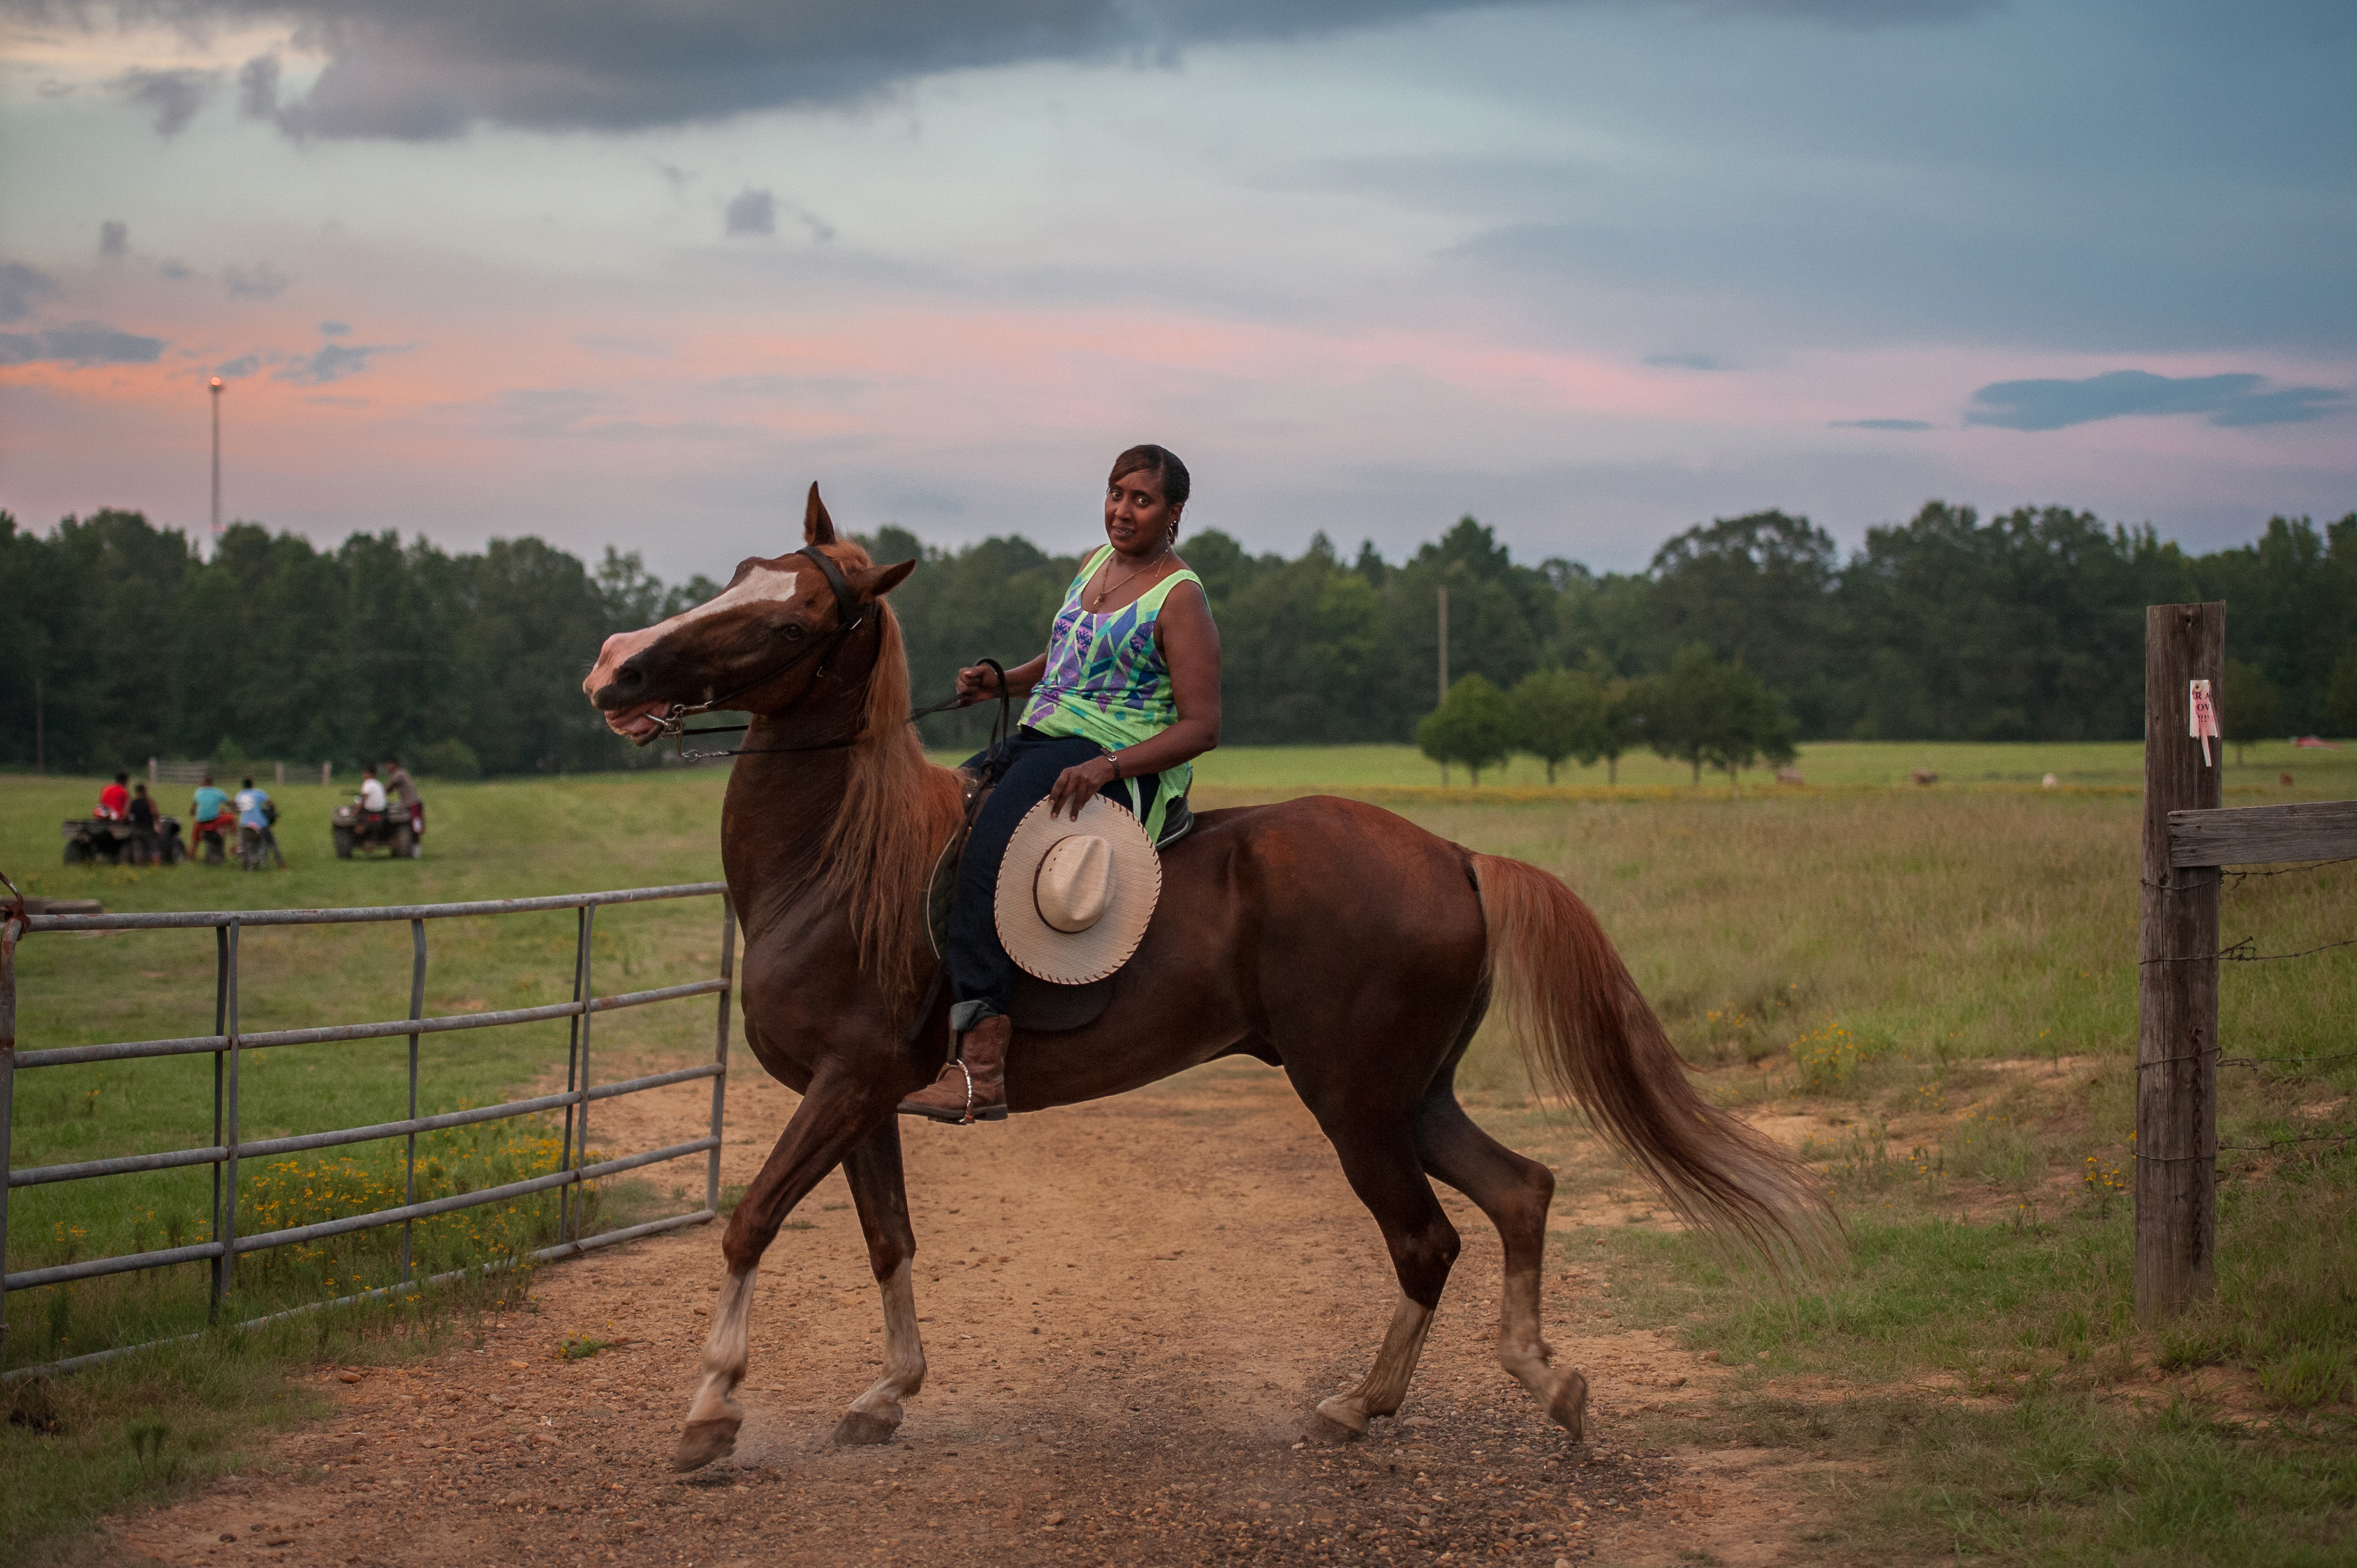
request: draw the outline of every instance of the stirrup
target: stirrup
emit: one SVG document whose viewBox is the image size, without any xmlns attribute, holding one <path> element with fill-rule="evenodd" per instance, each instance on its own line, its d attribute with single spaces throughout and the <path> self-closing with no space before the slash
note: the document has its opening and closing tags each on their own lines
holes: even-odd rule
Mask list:
<svg viewBox="0 0 2357 1568">
<path fill-rule="evenodd" d="M 900 1114 L 914 1114 L 949 1125 L 972 1125 L 979 1122 L 996 1122 L 1007 1119 L 1008 1110 L 1003 1100 L 996 1106 L 976 1107 L 974 1081 L 971 1070 L 961 1058 L 952 1059 L 964 1079 L 965 1102 L 962 1115 L 918 1102 L 914 1097 L 902 1101 L 897 1109 Z"/>
</svg>

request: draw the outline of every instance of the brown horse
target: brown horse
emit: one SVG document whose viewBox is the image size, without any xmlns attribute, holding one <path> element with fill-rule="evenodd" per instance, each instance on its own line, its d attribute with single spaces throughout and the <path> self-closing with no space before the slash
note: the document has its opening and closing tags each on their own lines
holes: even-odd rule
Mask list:
<svg viewBox="0 0 2357 1568">
<path fill-rule="evenodd" d="M 1489 1137 L 1458 1104 L 1453 1074 L 1493 997 L 1507 1005 L 1535 1079 L 1574 1099 L 1692 1225 L 1774 1256 L 1821 1251 L 1832 1238 L 1826 1213 L 1803 1173 L 1770 1144 L 1697 1097 L 1663 1029 L 1588 908 L 1554 876 L 1514 861 L 1472 853 L 1362 802 L 1314 798 L 1201 814 L 1192 833 L 1166 850 L 1158 910 L 1102 1018 L 1070 1033 L 1017 1033 L 1006 1070 L 1010 1108 L 1022 1112 L 1120 1093 L 1228 1054 L 1280 1066 L 1326 1134 L 1387 1244 L 1400 1294 L 1374 1365 L 1356 1389 L 1318 1405 L 1319 1430 L 1350 1438 L 1401 1405 L 1460 1241 L 1426 1179 L 1435 1176 L 1471 1197 L 1501 1232 L 1506 1270 L 1499 1352 L 1502 1366 L 1577 1439 L 1587 1391 L 1578 1370 L 1555 1368 L 1541 1332 L 1541 1273 L 1552 1174 Z M 758 1262 L 795 1205 L 838 1164 L 845 1169 L 883 1299 L 885 1374 L 852 1402 L 834 1433 L 839 1443 L 886 1441 L 924 1379 L 896 1104 L 935 1076 L 946 1055 L 948 995 L 925 992 L 932 966 L 920 904 L 932 862 L 961 820 L 960 775 L 929 765 L 909 724 L 909 678 L 898 627 L 882 599 L 915 565 L 878 566 L 835 531 L 812 487 L 802 552 L 741 563 L 725 592 L 697 609 L 607 642 L 584 686 L 615 731 L 646 741 L 673 709 L 724 703 L 754 714 L 722 816 L 725 872 L 745 937 L 741 997 L 747 1040 L 764 1069 L 804 1097 L 724 1233 L 726 1274 L 675 1465 L 691 1470 L 733 1451 Z"/>
</svg>

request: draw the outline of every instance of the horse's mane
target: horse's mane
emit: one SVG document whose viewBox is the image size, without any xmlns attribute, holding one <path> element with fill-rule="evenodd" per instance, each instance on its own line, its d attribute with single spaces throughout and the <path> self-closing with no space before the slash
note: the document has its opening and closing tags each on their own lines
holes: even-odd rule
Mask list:
<svg viewBox="0 0 2357 1568">
<path fill-rule="evenodd" d="M 878 598 L 879 637 L 877 660 L 869 676 L 861 740 L 850 749 L 843 797 L 824 849 L 821 891 L 847 908 L 862 967 L 879 988 L 893 1018 L 904 1022 L 914 1004 L 919 953 L 929 947 L 925 921 L 926 885 L 937 857 L 962 818 L 963 795 L 957 774 L 927 762 L 914 726 L 907 722 L 910 705 L 909 669 L 901 633 L 890 607 Z"/>
</svg>

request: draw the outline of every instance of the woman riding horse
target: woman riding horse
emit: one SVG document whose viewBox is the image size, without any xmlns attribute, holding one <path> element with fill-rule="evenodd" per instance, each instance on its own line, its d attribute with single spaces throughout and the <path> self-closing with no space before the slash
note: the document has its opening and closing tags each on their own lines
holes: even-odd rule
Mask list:
<svg viewBox="0 0 2357 1568">
<path fill-rule="evenodd" d="M 952 1122 L 1005 1120 L 1004 1062 L 1014 1027 L 1008 1013 L 1017 971 L 997 933 L 993 908 L 1002 860 L 1020 822 L 1041 799 L 1075 818 L 1089 797 L 1101 794 L 1131 810 L 1158 841 L 1168 804 L 1187 792 L 1192 759 L 1218 745 L 1221 646 L 1201 582 L 1176 553 L 1175 541 L 1190 485 L 1184 463 L 1162 446 L 1144 444 L 1123 452 L 1113 465 L 1103 506 L 1107 543 L 1090 556 L 1071 584 L 1043 654 L 1003 674 L 1006 696 L 1029 695 L 1017 734 L 996 758 L 986 752 L 969 760 L 967 769 L 1001 768 L 996 789 L 978 814 L 962 858 L 945 956 L 953 998 L 950 1028 L 963 1042 L 932 1085 L 900 1102 L 900 1112 Z M 956 689 L 962 706 L 999 696 L 1001 678 L 989 665 L 961 670 Z"/>
<path fill-rule="evenodd" d="M 1159 858 L 1159 901 L 1101 1016 L 1068 1029 L 1025 1031 L 1005 1088 L 1008 1109 L 1031 1112 L 1118 1094 L 1228 1055 L 1281 1066 L 1382 1232 L 1398 1294 L 1373 1363 L 1359 1384 L 1318 1402 L 1308 1432 L 1345 1441 L 1400 1410 L 1462 1240 L 1431 1183 L 1465 1192 L 1501 1241 L 1499 1363 L 1575 1441 L 1582 1432 L 1587 1386 L 1578 1369 L 1553 1365 L 1541 1309 L 1553 1175 L 1473 1123 L 1455 1096 L 1455 1073 L 1493 1003 L 1543 1087 L 1571 1101 L 1695 1228 L 1786 1258 L 1830 1251 L 1839 1236 L 1809 1175 L 1785 1151 L 1704 1099 L 1591 910 L 1548 872 L 1458 845 L 1363 801 L 1312 797 L 1203 813 Z M 886 597 L 919 564 L 880 564 L 834 527 L 813 486 L 799 549 L 743 562 L 718 596 L 655 626 L 608 638 L 583 686 L 613 731 L 648 744 L 693 714 L 734 707 L 752 715 L 721 810 L 721 857 L 745 941 L 738 983 L 748 1047 L 766 1071 L 802 1099 L 729 1219 L 720 1248 L 726 1267 L 674 1466 L 693 1470 L 734 1449 L 759 1262 L 796 1206 L 839 1167 L 856 1208 L 883 1314 L 882 1372 L 841 1417 L 837 1442 L 889 1442 L 927 1375 L 898 1107 L 939 1072 L 952 1001 L 927 989 L 935 968 L 923 921 L 930 876 L 963 823 L 960 777 L 927 762 L 911 726 L 906 652 Z M 1157 750 L 1113 738 L 1111 760 L 1064 760 L 1065 803 L 1102 811 L 1093 793 L 1116 774 L 1158 770 L 1189 754 L 1182 736 Z M 1161 467 L 1113 538 L 1116 573 L 1176 496 Z M 1174 671 L 1174 707 L 1192 709 L 1168 625 L 1158 651 Z M 1164 1155 L 1138 1148 L 1136 1189 L 1147 1202 Z"/>
</svg>

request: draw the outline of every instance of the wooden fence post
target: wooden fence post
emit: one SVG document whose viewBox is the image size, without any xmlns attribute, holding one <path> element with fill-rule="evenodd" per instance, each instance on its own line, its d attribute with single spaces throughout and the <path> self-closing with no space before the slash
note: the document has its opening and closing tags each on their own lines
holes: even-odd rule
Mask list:
<svg viewBox="0 0 2357 1568">
<path fill-rule="evenodd" d="M 2222 689 L 2226 605 L 2216 602 L 2147 607 L 2145 779 L 2140 911 L 2134 1280 L 2136 1316 L 2148 1325 L 2209 1297 L 2214 1284 L 2219 901 L 2218 867 L 2171 867 L 2169 812 L 2216 808 L 2220 805 L 2222 741 L 2212 740 L 2205 764 L 2203 743 L 2189 735 L 2191 682 L 2207 681 L 2213 694 Z"/>
</svg>

